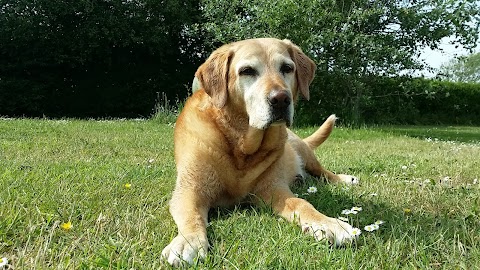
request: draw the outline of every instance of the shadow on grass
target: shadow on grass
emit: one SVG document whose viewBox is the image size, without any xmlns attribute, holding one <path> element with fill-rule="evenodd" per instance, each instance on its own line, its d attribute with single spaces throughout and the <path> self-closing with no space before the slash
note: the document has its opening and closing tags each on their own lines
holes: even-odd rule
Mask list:
<svg viewBox="0 0 480 270">
<path fill-rule="evenodd" d="M 479 248 L 478 237 L 472 236 L 480 223 L 479 211 L 474 211 L 468 215 L 454 211 L 446 211 L 436 214 L 426 213 L 414 208 L 408 210 L 392 206 L 380 201 L 377 197 L 369 194 L 358 195 L 351 192 L 346 188 L 341 186 L 319 185 L 310 178 L 306 182 L 295 185 L 292 190 L 311 203 L 316 209 L 330 217 L 341 217 L 341 211 L 358 205 L 364 209 L 356 215 L 350 217 L 350 224 L 363 230 L 363 232 L 356 244 L 354 249 L 368 249 L 368 253 L 378 253 L 377 256 L 390 256 L 384 247 L 388 246 L 392 253 L 390 258 L 384 258 L 398 267 L 435 267 L 446 267 L 453 266 L 458 260 L 466 262 L 466 265 L 479 263 L 468 250 Z M 237 214 L 257 216 L 261 215 L 274 216 L 273 212 L 268 205 L 258 207 L 248 204 L 241 204 L 233 208 L 216 208 L 211 211 L 209 217 L 213 222 L 231 218 Z M 364 226 L 371 224 L 378 220 L 386 221 L 379 230 L 371 233 L 364 231 Z M 465 196 L 471 196 L 476 191 L 463 188 L 448 188 L 447 192 L 464 193 Z M 318 192 L 314 194 L 306 194 L 308 184 L 316 184 Z M 209 236 L 217 234 L 210 229 Z M 246 230 L 245 234 L 251 233 Z"/>
<path fill-rule="evenodd" d="M 390 127 L 381 127 L 377 128 L 377 129 L 390 134 L 399 135 L 422 139 L 428 139 L 444 141 L 453 141 L 469 143 L 480 143 L 480 127 L 452 126 L 392 126 Z"/>
</svg>

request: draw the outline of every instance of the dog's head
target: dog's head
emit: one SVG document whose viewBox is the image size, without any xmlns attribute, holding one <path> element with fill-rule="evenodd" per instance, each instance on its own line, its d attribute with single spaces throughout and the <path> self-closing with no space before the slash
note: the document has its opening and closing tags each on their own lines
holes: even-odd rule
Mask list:
<svg viewBox="0 0 480 270">
<path fill-rule="evenodd" d="M 303 53 L 300 49 L 289 40 L 268 39 L 254 39 L 241 41 L 225 45 L 214 51 L 204 64 L 200 66 L 195 75 L 201 86 L 212 99 L 213 103 L 219 108 L 226 106 L 234 106 L 248 115 L 249 125 L 259 129 L 267 129 L 270 125 L 281 124 L 292 125 L 294 110 L 293 106 L 301 92 L 305 99 L 309 100 L 309 86 L 313 79 L 316 68 L 314 62 Z"/>
</svg>

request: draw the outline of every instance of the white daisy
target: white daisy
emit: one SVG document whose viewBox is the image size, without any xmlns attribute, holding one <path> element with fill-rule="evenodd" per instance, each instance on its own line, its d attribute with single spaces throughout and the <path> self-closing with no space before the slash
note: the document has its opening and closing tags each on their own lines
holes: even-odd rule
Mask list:
<svg viewBox="0 0 480 270">
<path fill-rule="evenodd" d="M 8 259 L 4 257 L 5 258 L 0 258 L 0 267 L 6 266 L 8 263 Z"/>
<path fill-rule="evenodd" d="M 373 226 L 374 225 L 368 225 L 364 227 L 364 230 L 370 232 L 374 231 L 375 230 Z"/>
<path fill-rule="evenodd" d="M 349 222 L 349 219 L 345 217 L 338 217 L 338 219 L 345 222 Z"/>
<path fill-rule="evenodd" d="M 362 207 L 353 207 L 352 206 L 351 211 L 356 211 L 357 212 L 362 211 Z"/>
<path fill-rule="evenodd" d="M 350 231 L 350 235 L 355 236 L 359 236 L 361 234 L 361 230 L 358 228 L 354 228 Z"/>
<path fill-rule="evenodd" d="M 318 191 L 316 187 L 312 186 L 308 188 L 307 191 L 309 193 L 316 193 Z"/>
<path fill-rule="evenodd" d="M 377 220 L 377 222 L 376 220 L 374 224 L 379 225 L 381 225 L 385 223 L 383 220 Z"/>
<path fill-rule="evenodd" d="M 343 215 L 347 215 L 351 214 L 352 211 L 349 209 L 346 209 L 342 210 L 341 214 Z"/>
</svg>

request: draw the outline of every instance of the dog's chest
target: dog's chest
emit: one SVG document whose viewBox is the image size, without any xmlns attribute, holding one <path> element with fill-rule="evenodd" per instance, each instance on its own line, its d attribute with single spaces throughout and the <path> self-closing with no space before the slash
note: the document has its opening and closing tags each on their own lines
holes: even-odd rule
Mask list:
<svg viewBox="0 0 480 270">
<path fill-rule="evenodd" d="M 252 193 L 261 182 L 273 177 L 273 168 L 281 155 L 282 151 L 278 150 L 276 151 L 270 151 L 263 153 L 256 153 L 256 155 L 251 155 L 240 158 L 235 158 L 235 162 L 230 163 L 234 166 L 224 171 L 227 173 L 223 175 L 224 191 L 225 199 L 230 200 L 234 202 L 242 199 L 246 196 Z"/>
</svg>

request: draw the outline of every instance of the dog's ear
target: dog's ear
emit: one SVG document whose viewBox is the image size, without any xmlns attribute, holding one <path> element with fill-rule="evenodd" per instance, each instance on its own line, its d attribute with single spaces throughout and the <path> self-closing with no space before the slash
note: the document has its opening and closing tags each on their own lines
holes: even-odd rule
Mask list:
<svg viewBox="0 0 480 270">
<path fill-rule="evenodd" d="M 315 74 L 316 66 L 314 62 L 307 56 L 303 52 L 300 48 L 287 39 L 283 41 L 289 45 L 289 52 L 292 59 L 295 63 L 296 67 L 296 73 L 297 87 L 300 92 L 307 101 L 310 97 L 309 90 L 309 86 L 313 80 Z"/>
<path fill-rule="evenodd" d="M 196 76 L 194 76 L 194 78 L 192 82 L 192 94 L 196 92 L 198 90 L 202 88 L 203 88 L 201 84 Z"/>
<path fill-rule="evenodd" d="M 234 53 L 230 46 L 224 45 L 213 52 L 207 60 L 200 66 L 195 74 L 196 77 L 207 94 L 211 97 L 213 102 L 216 107 L 221 108 L 226 104 L 228 93 L 229 65 Z"/>
</svg>

